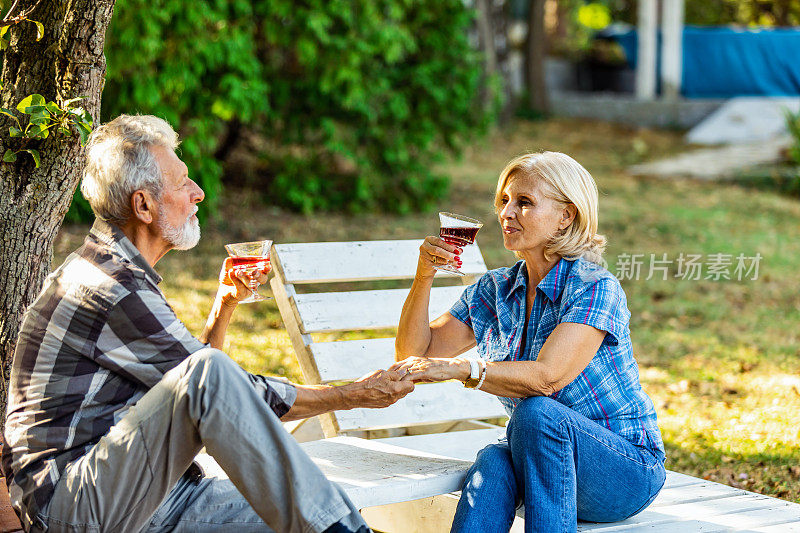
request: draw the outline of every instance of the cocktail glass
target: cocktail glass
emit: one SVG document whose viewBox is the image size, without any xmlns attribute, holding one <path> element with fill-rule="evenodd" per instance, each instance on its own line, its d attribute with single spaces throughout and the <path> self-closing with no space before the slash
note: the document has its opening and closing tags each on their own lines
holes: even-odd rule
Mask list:
<svg viewBox="0 0 800 533">
<path fill-rule="evenodd" d="M 461 215 L 445 212 L 440 212 L 440 237 L 449 244 L 460 247 L 464 247 L 474 243 L 478 231 L 483 225 L 480 221 Z M 435 269 L 460 275 L 466 275 L 450 262 L 440 266 L 434 266 Z"/>
<path fill-rule="evenodd" d="M 273 240 L 262 240 L 248 242 L 226 244 L 225 247 L 231 259 L 232 268 L 242 270 L 252 275 L 264 270 L 270 265 L 270 250 Z M 253 294 L 239 303 L 250 303 L 270 299 L 258 293 L 258 282 L 254 279 L 248 284 Z"/>
</svg>

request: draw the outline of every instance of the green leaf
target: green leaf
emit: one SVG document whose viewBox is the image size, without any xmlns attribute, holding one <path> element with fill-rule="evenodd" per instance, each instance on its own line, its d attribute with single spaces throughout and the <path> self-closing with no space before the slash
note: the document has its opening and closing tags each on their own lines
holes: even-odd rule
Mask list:
<svg viewBox="0 0 800 533">
<path fill-rule="evenodd" d="M 46 139 L 49 135 L 49 130 L 48 130 L 40 124 L 33 124 L 26 132 L 26 137 L 32 139 Z"/>
<path fill-rule="evenodd" d="M 16 119 L 16 115 L 14 114 L 12 110 L 5 108 L 0 108 L 0 114 L 3 114 Z"/>
<path fill-rule="evenodd" d="M 31 116 L 30 121 L 31 124 L 42 126 L 47 126 L 51 121 L 51 117 L 48 112 L 33 113 Z"/>
<path fill-rule="evenodd" d="M 9 149 L 7 149 L 4 154 L 3 157 L 3 161 L 6 162 L 15 162 L 17 158 L 16 154 L 13 150 Z"/>
<path fill-rule="evenodd" d="M 0 50 L 6 50 L 10 44 L 9 40 L 5 38 L 6 33 L 8 32 L 11 26 L 2 26 L 0 29 Z"/>
<path fill-rule="evenodd" d="M 85 99 L 87 97 L 76 97 L 78 98 L 73 98 L 65 101 L 63 104 L 63 109 L 67 109 L 71 108 L 74 104 Z"/>
<path fill-rule="evenodd" d="M 40 165 L 40 155 L 38 151 L 34 149 L 25 149 L 22 151 L 28 152 L 32 157 L 35 163 L 35 167 L 38 168 Z"/>
<path fill-rule="evenodd" d="M 46 114 L 48 113 L 47 109 L 45 105 L 32 105 L 25 108 L 24 113 L 32 115 L 37 114 Z"/>
<path fill-rule="evenodd" d="M 52 114 L 55 115 L 59 115 L 63 113 L 63 110 L 54 102 L 47 102 L 45 106 L 47 110 L 48 111 Z"/>
<path fill-rule="evenodd" d="M 28 21 L 36 25 L 37 29 L 37 34 L 36 41 L 40 41 L 43 38 L 44 34 L 44 25 L 40 22 L 28 19 Z M 38 168 L 38 163 L 37 166 Z"/>
<path fill-rule="evenodd" d="M 92 130 L 91 127 L 83 123 L 77 123 L 78 129 L 80 135 L 81 141 L 81 145 L 83 146 L 85 145 Z"/>
<path fill-rule="evenodd" d="M 10 127 L 9 130 L 9 136 L 12 138 L 16 138 L 23 137 L 23 132 L 19 129 L 15 127 Z"/>
<path fill-rule="evenodd" d="M 33 106 L 44 106 L 46 102 L 43 96 L 39 94 L 32 94 L 23 99 L 17 106 L 17 110 L 22 113 L 27 113 L 26 109 Z"/>
</svg>

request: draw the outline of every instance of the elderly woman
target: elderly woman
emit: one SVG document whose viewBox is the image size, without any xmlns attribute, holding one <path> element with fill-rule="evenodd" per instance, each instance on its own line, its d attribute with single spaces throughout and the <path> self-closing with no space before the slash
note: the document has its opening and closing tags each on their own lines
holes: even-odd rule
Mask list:
<svg viewBox="0 0 800 533">
<path fill-rule="evenodd" d="M 396 344 L 398 362 L 393 368 L 407 371 L 406 379 L 429 382 L 456 379 L 499 397 L 511 415 L 506 438 L 483 449 L 468 473 L 453 524 L 453 531 L 488 532 L 509 530 L 518 502 L 525 505 L 526 531 L 548 532 L 577 531 L 577 519 L 599 522 L 617 521 L 638 513 L 654 499 L 665 482 L 665 454 L 653 403 L 642 390 L 631 344 L 626 297 L 617 279 L 600 265 L 606 239 L 597 233 L 598 192 L 592 176 L 577 162 L 562 153 L 548 152 L 520 156 L 509 163 L 500 175 L 494 199 L 505 246 L 520 259 L 514 266 L 489 271 L 467 289 L 448 313 L 428 323 L 428 307 L 435 266 L 450 262 L 459 265 L 461 249 L 430 235 L 421 246 L 416 276 L 401 316 Z M 480 360 L 471 362 L 456 356 L 477 345 Z"/>
</svg>

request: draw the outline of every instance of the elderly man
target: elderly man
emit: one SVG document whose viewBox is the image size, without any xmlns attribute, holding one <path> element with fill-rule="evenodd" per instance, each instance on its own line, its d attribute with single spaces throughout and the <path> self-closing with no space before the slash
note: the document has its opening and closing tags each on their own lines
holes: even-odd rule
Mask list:
<svg viewBox="0 0 800 533">
<path fill-rule="evenodd" d="M 229 271 L 233 287 L 221 284 L 203 333 L 195 339 L 178 319 L 157 286 L 161 279 L 153 267 L 169 250 L 193 248 L 201 237 L 195 212 L 204 192 L 188 177 L 186 165 L 176 156 L 177 135 L 166 122 L 153 116 L 121 116 L 95 130 L 87 147 L 87 165 L 81 190 L 98 218 L 84 243 L 49 277 L 41 294 L 26 313 L 14 357 L 3 451 L 3 469 L 9 481 L 11 498 L 27 531 L 225 531 L 330 532 L 368 531 L 360 515 L 340 488 L 327 480 L 279 423 L 333 410 L 390 405 L 413 389 L 398 373 L 380 371 L 341 387 L 295 385 L 245 372 L 220 350 L 235 306 L 249 294 L 247 274 Z M 193 459 L 204 446 L 230 478 L 205 477 Z"/>
</svg>

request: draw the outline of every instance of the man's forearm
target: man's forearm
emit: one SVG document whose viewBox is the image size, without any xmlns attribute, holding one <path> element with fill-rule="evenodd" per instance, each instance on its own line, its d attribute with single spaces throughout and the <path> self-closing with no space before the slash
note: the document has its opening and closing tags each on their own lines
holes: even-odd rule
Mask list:
<svg viewBox="0 0 800 533">
<path fill-rule="evenodd" d="M 339 410 L 344 410 L 352 408 L 347 391 L 348 385 L 338 386 L 330 386 L 326 385 L 310 386 L 296 385 L 297 397 L 291 408 L 280 420 L 289 421 L 307 418 L 330 411 Z"/>
<path fill-rule="evenodd" d="M 349 384 L 338 386 L 317 385 L 309 386 L 297 385 L 297 397 L 292 407 L 281 419 L 285 421 L 297 420 L 336 410 L 347 410 L 355 408 L 382 408 L 391 405 L 414 389 L 413 381 L 402 381 L 403 374 L 392 371 L 378 370 Z"/>
<path fill-rule="evenodd" d="M 216 296 L 210 313 L 203 331 L 199 337 L 200 341 L 208 344 L 212 347 L 218 349 L 222 349 L 227 329 L 236 306 L 235 301 L 225 300 L 219 291 Z"/>
</svg>

